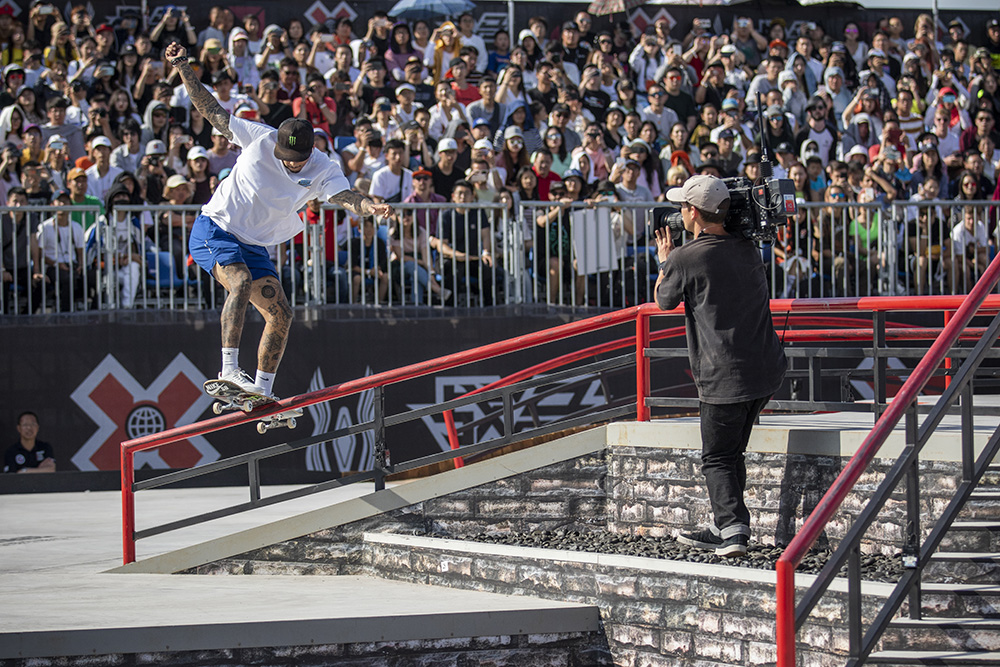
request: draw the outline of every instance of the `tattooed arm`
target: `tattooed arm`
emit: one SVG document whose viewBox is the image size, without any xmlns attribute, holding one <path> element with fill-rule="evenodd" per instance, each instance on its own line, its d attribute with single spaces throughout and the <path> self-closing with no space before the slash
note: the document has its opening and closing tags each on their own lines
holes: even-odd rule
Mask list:
<svg viewBox="0 0 1000 667">
<path fill-rule="evenodd" d="M 378 215 L 387 217 L 392 215 L 393 211 L 392 207 L 388 204 L 382 203 L 375 203 L 370 199 L 352 190 L 348 189 L 333 196 L 329 199 L 330 203 L 338 204 L 348 209 L 361 216 Z"/>
<path fill-rule="evenodd" d="M 219 103 L 210 91 L 201 83 L 187 59 L 187 50 L 176 43 L 171 43 L 164 52 L 165 59 L 172 64 L 180 74 L 182 80 L 189 95 L 191 102 L 210 124 L 228 139 L 233 141 L 233 135 L 229 127 L 230 115 Z M 183 59 L 175 65 L 174 59 Z"/>
</svg>

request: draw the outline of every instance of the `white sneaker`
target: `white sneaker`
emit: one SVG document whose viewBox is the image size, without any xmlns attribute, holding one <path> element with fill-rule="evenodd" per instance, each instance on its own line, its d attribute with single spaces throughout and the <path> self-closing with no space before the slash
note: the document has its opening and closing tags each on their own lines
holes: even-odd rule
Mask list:
<svg viewBox="0 0 1000 667">
<path fill-rule="evenodd" d="M 212 396 L 217 397 L 235 396 L 242 393 L 264 395 L 263 389 L 255 384 L 252 378 L 241 369 L 237 368 L 223 376 L 222 372 L 216 380 L 209 380 L 204 383 L 205 392 Z"/>
</svg>

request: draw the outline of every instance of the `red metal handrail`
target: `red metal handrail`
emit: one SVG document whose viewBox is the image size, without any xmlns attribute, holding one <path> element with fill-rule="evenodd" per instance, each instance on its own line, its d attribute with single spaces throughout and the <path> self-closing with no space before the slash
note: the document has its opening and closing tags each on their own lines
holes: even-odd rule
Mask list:
<svg viewBox="0 0 1000 667">
<path fill-rule="evenodd" d="M 649 421 L 649 412 L 644 400 L 649 394 L 649 359 L 643 354 L 650 341 L 649 319 L 654 316 L 683 314 L 683 305 L 671 311 L 660 311 L 655 304 L 645 304 L 551 328 L 358 379 L 286 399 L 259 408 L 250 413 L 236 412 L 123 442 L 121 452 L 123 559 L 126 564 L 135 561 L 134 460 L 135 453 L 253 421 L 294 408 L 302 408 L 379 387 L 412 379 L 633 321 L 636 326 L 636 351 L 637 417 L 639 421 Z M 963 297 L 943 296 L 939 297 L 874 297 L 797 300 L 785 299 L 771 301 L 771 310 L 773 314 L 802 313 L 905 311 L 955 309 L 961 305 Z M 795 336 L 816 336 L 819 332 L 806 331 Z M 1000 298 L 987 305 L 1000 310 Z"/>
<path fill-rule="evenodd" d="M 776 563 L 776 633 L 777 667 L 795 667 L 795 571 L 808 550 L 817 539 L 910 405 L 917 397 L 954 344 L 959 338 L 981 305 L 987 310 L 995 310 L 1000 303 L 1000 295 L 988 295 L 1000 277 L 1000 255 L 991 263 L 967 297 L 911 297 L 934 303 L 934 308 L 948 311 L 955 308 L 955 299 L 963 299 L 941 333 L 898 391 L 894 399 L 877 421 L 859 449 L 843 469 Z"/>
<path fill-rule="evenodd" d="M 282 400 L 259 408 L 250 413 L 236 412 L 123 442 L 121 446 L 123 560 L 126 564 L 135 561 L 134 460 L 135 453 L 252 421 L 293 408 L 302 408 L 375 388 L 408 380 L 496 357 L 632 321 L 642 309 L 659 312 L 654 304 L 646 304 L 566 324 L 438 358 L 417 363 Z"/>
</svg>

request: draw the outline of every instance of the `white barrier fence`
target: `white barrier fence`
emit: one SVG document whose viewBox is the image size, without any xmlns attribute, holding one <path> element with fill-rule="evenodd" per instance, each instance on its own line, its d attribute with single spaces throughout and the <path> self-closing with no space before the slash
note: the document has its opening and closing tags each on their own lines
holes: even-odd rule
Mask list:
<svg viewBox="0 0 1000 667">
<path fill-rule="evenodd" d="M 361 220 L 340 207 L 324 206 L 313 212 L 303 234 L 269 251 L 292 306 L 321 304 L 477 308 L 503 304 L 539 303 L 552 306 L 616 308 L 652 300 L 658 264 L 650 228 L 657 202 L 575 202 L 570 205 L 525 201 L 509 206 L 497 203 L 393 204 L 397 212 L 393 219 Z M 18 314 L 142 308 L 196 309 L 221 307 L 225 294 L 211 277 L 188 259 L 188 237 L 199 206 L 118 206 L 109 217 L 94 207 L 58 206 L 0 207 L 3 285 L 0 291 L 0 312 Z M 998 247 L 997 202 L 949 200 L 892 204 L 821 202 L 804 204 L 773 244 L 761 248 L 773 298 L 962 293 L 969 291 Z"/>
</svg>

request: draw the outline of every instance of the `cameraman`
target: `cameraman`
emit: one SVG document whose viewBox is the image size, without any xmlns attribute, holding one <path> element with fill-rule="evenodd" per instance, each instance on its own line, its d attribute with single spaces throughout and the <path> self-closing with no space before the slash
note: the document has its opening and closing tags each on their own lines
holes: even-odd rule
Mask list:
<svg viewBox="0 0 1000 667">
<path fill-rule="evenodd" d="M 676 249 L 668 228 L 656 228 L 655 233 L 660 270 L 655 287 L 656 301 L 661 310 L 671 310 L 684 301 L 690 365 L 701 403 L 702 467 L 714 516 L 713 527 L 677 535 L 678 542 L 731 558 L 746 554 L 750 533 L 750 514 L 743 498 L 746 482 L 744 456 L 753 424 L 766 403 L 782 384 L 787 363 L 770 315 L 765 269 L 758 249 L 752 241 L 728 234 L 723 224 L 730 206 L 730 195 L 722 179 L 700 174 L 667 192 L 667 198 L 680 206 L 684 227 L 695 239 Z"/>
</svg>

